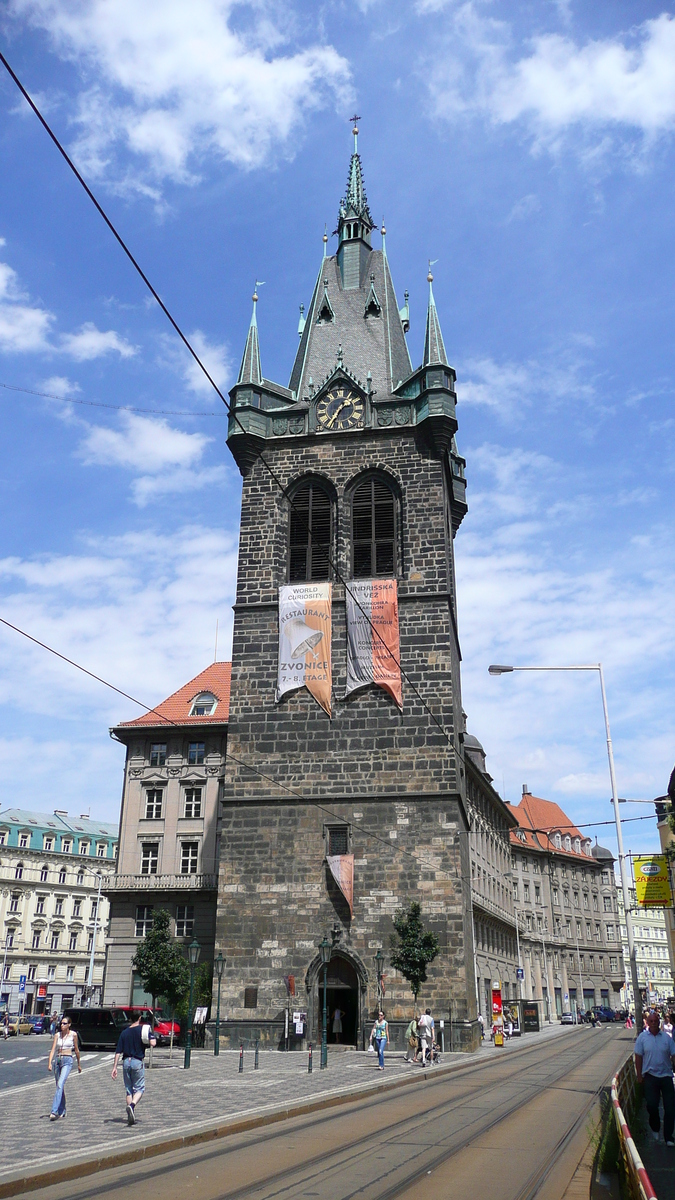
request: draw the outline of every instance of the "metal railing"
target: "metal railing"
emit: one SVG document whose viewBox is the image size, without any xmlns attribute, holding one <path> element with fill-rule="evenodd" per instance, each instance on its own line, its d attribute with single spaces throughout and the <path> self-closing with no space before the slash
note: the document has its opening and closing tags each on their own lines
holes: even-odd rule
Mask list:
<svg viewBox="0 0 675 1200">
<path fill-rule="evenodd" d="M 212 890 L 217 889 L 217 876 L 213 874 L 154 874 L 142 875 L 118 874 L 104 880 L 102 887 L 103 892 L 143 891 Z"/>
<path fill-rule="evenodd" d="M 619 1139 L 621 1155 L 628 1187 L 632 1200 L 657 1200 L 656 1194 L 649 1178 L 630 1131 L 624 1112 L 628 1112 L 632 1120 L 635 1112 L 637 1095 L 637 1081 L 634 1060 L 632 1054 L 613 1078 L 611 1084 L 611 1101 Z"/>
</svg>

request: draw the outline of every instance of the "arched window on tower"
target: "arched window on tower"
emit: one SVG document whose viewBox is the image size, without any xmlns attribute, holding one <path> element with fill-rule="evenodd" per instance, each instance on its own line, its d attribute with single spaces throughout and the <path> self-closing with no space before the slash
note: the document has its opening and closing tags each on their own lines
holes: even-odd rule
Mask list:
<svg viewBox="0 0 675 1200">
<path fill-rule="evenodd" d="M 395 577 L 397 569 L 397 541 L 396 498 L 391 487 L 380 478 L 373 476 L 360 483 L 353 492 L 352 503 L 352 574 L 354 578 Z"/>
<path fill-rule="evenodd" d="M 332 501 L 326 489 L 313 480 L 297 488 L 293 494 L 290 519 L 289 560 L 289 582 L 324 581 L 331 577 L 330 560 L 332 521 Z"/>
</svg>

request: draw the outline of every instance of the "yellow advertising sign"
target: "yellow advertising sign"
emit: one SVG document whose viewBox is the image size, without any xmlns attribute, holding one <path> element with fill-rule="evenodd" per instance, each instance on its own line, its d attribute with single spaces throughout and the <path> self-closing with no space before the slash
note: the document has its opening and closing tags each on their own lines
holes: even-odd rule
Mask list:
<svg viewBox="0 0 675 1200">
<path fill-rule="evenodd" d="M 673 903 L 666 856 L 662 854 L 634 857 L 633 862 L 637 904 L 644 907 L 671 907 Z"/>
</svg>

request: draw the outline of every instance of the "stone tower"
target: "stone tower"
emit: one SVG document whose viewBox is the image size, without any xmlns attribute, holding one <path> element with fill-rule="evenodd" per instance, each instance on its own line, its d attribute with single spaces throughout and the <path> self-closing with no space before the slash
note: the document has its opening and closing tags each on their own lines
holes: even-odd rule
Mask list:
<svg viewBox="0 0 675 1200">
<path fill-rule="evenodd" d="M 441 948 L 418 1000 L 447 1022 L 452 1007 L 455 1047 L 471 1048 L 478 1038 L 471 919 L 453 539 L 466 510 L 463 462 L 455 449 L 455 373 L 448 363 L 429 276 L 429 299 L 422 365 L 413 370 L 406 341 L 408 305 L 399 310 L 387 256 L 384 227 L 380 249 L 372 248 L 374 225 L 366 198 L 356 128 L 346 193 L 339 207 L 336 255 L 324 253 L 307 313 L 301 310 L 300 341 L 287 388 L 262 376 L 256 314 L 257 296 L 238 380 L 232 389 L 228 444 L 244 478 L 234 634 L 227 765 L 223 796 L 216 944 L 226 960 L 221 989 L 225 1035 L 281 1043 L 286 1010 L 307 1012 L 306 1039 L 320 1037 L 322 990 L 318 942 L 326 935 L 334 946 L 328 970 L 328 1007 L 343 1012 L 343 1042 L 363 1047 L 378 1000 L 377 949 L 384 954 L 384 1005 L 392 1033 L 400 1043 L 413 1005 L 408 983 L 389 966 L 393 914 L 414 899 L 421 903 L 424 925 L 436 932 Z M 280 589 L 291 583 L 332 582 L 332 692 L 329 715 L 304 686 L 277 699 Z M 403 708 L 383 688 L 371 683 L 345 696 L 347 647 L 345 583 L 356 578 L 397 581 Z M 353 856 L 353 905 L 336 883 L 328 861 Z"/>
</svg>

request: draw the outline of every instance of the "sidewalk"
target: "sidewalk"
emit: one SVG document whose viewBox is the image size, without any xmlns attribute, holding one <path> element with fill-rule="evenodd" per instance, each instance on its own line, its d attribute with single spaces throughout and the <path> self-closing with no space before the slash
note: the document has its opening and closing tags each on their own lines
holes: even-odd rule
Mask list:
<svg viewBox="0 0 675 1200">
<path fill-rule="evenodd" d="M 653 1140 L 650 1133 L 647 1111 L 643 1101 L 635 1126 L 631 1131 L 636 1139 L 639 1153 L 655 1192 L 659 1200 L 675 1196 L 675 1149 L 667 1147 L 662 1140 L 658 1143 Z"/>
<path fill-rule="evenodd" d="M 11 1103 L 12 1138 L 5 1138 L 0 1146 L 0 1198 L 26 1188 L 31 1177 L 72 1167 L 72 1177 L 88 1172 L 93 1162 L 127 1161 L 194 1140 L 209 1130 L 211 1136 L 263 1123 L 359 1095 L 454 1070 L 555 1037 L 575 1035 L 575 1028 L 556 1025 L 512 1041 L 502 1051 L 486 1041 L 476 1054 L 445 1054 L 442 1066 L 431 1069 L 405 1063 L 401 1053 L 387 1054 L 385 1073 L 376 1071 L 377 1057 L 363 1052 L 330 1050 L 328 1070 L 319 1070 L 319 1049 L 315 1052 L 313 1074 L 307 1074 L 307 1054 L 260 1051 L 258 1071 L 254 1070 L 254 1051 L 245 1051 L 243 1073 L 239 1074 L 239 1051 L 224 1051 L 217 1059 L 207 1050 L 193 1051 L 190 1070 L 183 1071 L 183 1050 L 176 1048 L 170 1060 L 168 1049 L 155 1049 L 153 1070 L 146 1070 L 146 1093 L 139 1107 L 137 1124 L 129 1128 L 126 1121 L 124 1091 L 120 1070 L 117 1082 L 109 1078 L 113 1055 L 103 1055 L 80 1075 L 71 1075 L 66 1088 L 67 1118 L 54 1124 L 48 1121 L 54 1086 L 51 1074 L 42 1081 L 6 1089 L 3 1093 L 5 1104 Z"/>
</svg>

